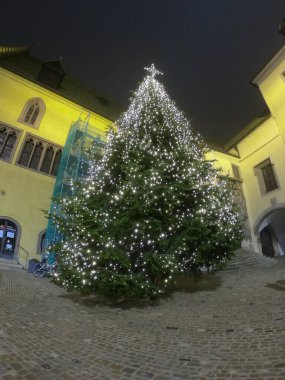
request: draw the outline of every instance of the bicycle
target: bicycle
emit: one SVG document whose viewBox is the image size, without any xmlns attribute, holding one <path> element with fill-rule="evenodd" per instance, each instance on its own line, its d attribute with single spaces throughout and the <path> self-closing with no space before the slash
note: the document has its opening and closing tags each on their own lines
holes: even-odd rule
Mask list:
<svg viewBox="0 0 285 380">
<path fill-rule="evenodd" d="M 41 263 L 36 263 L 33 268 L 32 272 L 35 277 L 43 277 L 47 275 L 47 276 L 51 276 L 55 274 L 58 266 L 56 262 L 52 263 L 53 264 L 48 264 L 48 262 L 45 262 Z"/>
</svg>

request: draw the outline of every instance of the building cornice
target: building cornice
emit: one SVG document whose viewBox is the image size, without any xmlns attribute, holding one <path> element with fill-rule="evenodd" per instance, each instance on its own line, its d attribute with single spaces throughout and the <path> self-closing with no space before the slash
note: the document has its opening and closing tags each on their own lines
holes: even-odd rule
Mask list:
<svg viewBox="0 0 285 380">
<path fill-rule="evenodd" d="M 240 142 L 244 139 L 256 129 L 266 121 L 269 120 L 272 116 L 270 113 L 266 113 L 266 114 L 255 119 L 245 127 L 229 141 L 225 144 L 224 148 L 227 152 L 228 151 L 234 147 Z"/>
<path fill-rule="evenodd" d="M 281 62 L 285 60 L 285 45 L 282 46 L 282 47 L 261 70 L 253 79 L 250 83 L 258 87 L 278 66 Z"/>
<path fill-rule="evenodd" d="M 86 117 L 89 113 L 90 114 L 99 119 L 103 122 L 106 123 L 106 122 L 111 124 L 114 121 L 88 108 L 83 105 L 68 98 L 63 96 L 63 95 L 51 90 L 51 89 L 44 86 L 36 82 L 26 78 L 17 73 L 0 66 L 0 75 L 3 75 L 20 84 L 28 87 L 34 90 L 38 93 L 53 99 L 56 101 L 59 101 L 63 103 L 67 106 L 72 108 L 80 113 L 86 113 Z"/>
</svg>

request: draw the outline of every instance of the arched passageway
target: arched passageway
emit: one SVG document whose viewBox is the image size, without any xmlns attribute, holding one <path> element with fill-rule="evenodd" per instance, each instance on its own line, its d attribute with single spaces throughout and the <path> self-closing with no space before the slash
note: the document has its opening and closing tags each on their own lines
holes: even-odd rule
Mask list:
<svg viewBox="0 0 285 380">
<path fill-rule="evenodd" d="M 283 208 L 269 210 L 262 218 L 256 227 L 256 233 L 258 233 L 260 240 L 261 248 L 263 255 L 270 257 L 279 256 L 283 256 L 285 253 L 285 207 L 281 207 Z"/>
</svg>

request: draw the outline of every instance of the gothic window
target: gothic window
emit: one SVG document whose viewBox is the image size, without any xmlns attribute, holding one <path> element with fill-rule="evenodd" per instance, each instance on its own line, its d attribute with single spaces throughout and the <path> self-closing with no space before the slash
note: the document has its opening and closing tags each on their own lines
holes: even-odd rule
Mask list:
<svg viewBox="0 0 285 380">
<path fill-rule="evenodd" d="M 33 169 L 37 170 L 39 165 L 40 160 L 42 155 L 43 149 L 43 144 L 40 142 L 38 142 L 35 147 L 33 151 L 33 152 L 29 165 L 30 168 Z"/>
<path fill-rule="evenodd" d="M 1 124 L 0 125 L 0 159 L 7 161 L 11 161 L 18 139 L 20 135 L 20 131 L 15 130 L 15 129 L 5 125 Z"/>
<path fill-rule="evenodd" d="M 274 190 L 278 188 L 277 178 L 276 177 L 273 165 L 270 159 L 271 158 L 269 158 L 259 164 L 254 168 L 259 184 L 260 189 L 262 194 L 264 194 Z"/>
<path fill-rule="evenodd" d="M 23 147 L 18 159 L 18 164 L 25 167 L 47 174 L 52 176 L 56 176 L 62 152 L 61 148 L 53 144 L 52 145 L 46 141 L 42 140 L 35 136 L 28 135 L 23 145 Z"/>
<path fill-rule="evenodd" d="M 8 161 L 10 158 L 12 154 L 13 149 L 17 140 L 17 136 L 15 132 L 10 132 L 6 140 L 5 145 L 2 150 L 1 154 L 1 158 L 4 160 Z"/>
<path fill-rule="evenodd" d="M 2 127 L 0 131 L 0 149 L 2 149 L 7 137 L 7 131 L 5 127 Z"/>
<path fill-rule="evenodd" d="M 34 142 L 32 138 L 28 138 L 30 139 L 27 139 L 22 150 L 22 152 L 20 158 L 18 162 L 20 165 L 27 166 L 28 168 L 29 164 L 30 158 L 32 154 L 34 146 Z"/>
<path fill-rule="evenodd" d="M 52 146 L 49 146 L 46 151 L 45 154 L 41 168 L 41 171 L 49 174 L 50 170 L 54 155 L 54 150 Z"/>
<path fill-rule="evenodd" d="M 42 99 L 38 98 L 34 98 L 27 101 L 21 114 L 18 121 L 29 126 L 34 128 L 38 128 L 44 114 L 45 110 L 45 104 Z"/>
<path fill-rule="evenodd" d="M 40 232 L 38 239 L 37 249 L 37 253 L 39 254 L 43 254 L 45 251 L 47 247 L 47 241 L 46 234 L 46 230 Z"/>
<path fill-rule="evenodd" d="M 51 175 L 56 176 L 58 169 L 60 161 L 62 154 L 62 150 L 60 149 L 58 149 L 55 155 L 54 161 L 52 167 L 51 171 Z"/>
</svg>

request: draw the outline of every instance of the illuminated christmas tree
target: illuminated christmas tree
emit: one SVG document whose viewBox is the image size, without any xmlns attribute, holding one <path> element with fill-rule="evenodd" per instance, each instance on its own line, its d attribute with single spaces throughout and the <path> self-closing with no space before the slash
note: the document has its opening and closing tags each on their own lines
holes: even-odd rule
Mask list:
<svg viewBox="0 0 285 380">
<path fill-rule="evenodd" d="M 70 289 L 78 288 L 84 291 L 95 291 L 118 297 L 155 297 L 173 278 L 176 273 L 198 271 L 202 267 L 219 266 L 226 262 L 240 242 L 241 228 L 228 179 L 219 180 L 219 173 L 205 157 L 208 150 L 201 138 L 192 128 L 188 120 L 175 106 L 156 77 L 159 73 L 152 64 L 146 76 L 131 100 L 130 106 L 111 129 L 101 163 L 95 162 L 91 166 L 88 178 L 83 183 L 75 185 L 75 197 L 68 199 L 64 199 L 59 202 L 62 210 L 62 217 L 54 217 L 54 221 L 64 237 L 64 241 L 55 247 L 59 255 L 59 272 L 57 280 Z"/>
</svg>

